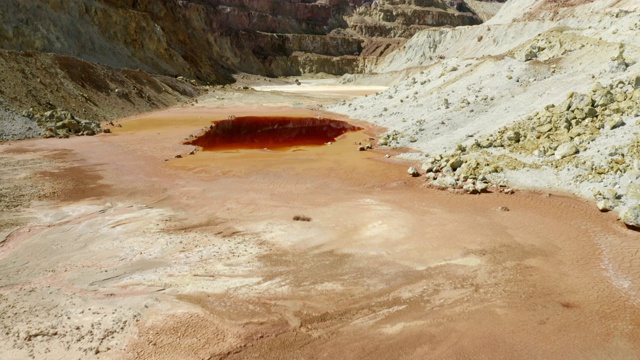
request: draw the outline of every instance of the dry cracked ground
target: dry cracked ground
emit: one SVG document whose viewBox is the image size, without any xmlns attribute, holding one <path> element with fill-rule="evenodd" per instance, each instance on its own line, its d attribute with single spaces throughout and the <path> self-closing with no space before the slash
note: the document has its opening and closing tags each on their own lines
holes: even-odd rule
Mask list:
<svg viewBox="0 0 640 360">
<path fill-rule="evenodd" d="M 640 273 L 637 234 L 584 201 L 556 194 L 527 192 L 462 195 L 426 188 L 423 178 L 399 177 L 407 165 L 381 151 L 357 151 L 358 143 L 377 137 L 385 130 L 351 119 L 366 130 L 345 134 L 330 146 L 298 147 L 279 151 L 257 150 L 189 153 L 194 149 L 181 143 L 216 119 L 245 115 L 341 116 L 320 111 L 318 106 L 348 95 L 278 93 L 247 91 L 216 91 L 192 107 L 183 107 L 123 120 L 110 134 L 64 139 L 39 139 L 0 144 L 0 242 L 0 358 L 5 359 L 351 359 L 632 359 L 640 357 Z M 295 215 L 307 216 L 312 221 L 293 221 Z"/>
</svg>

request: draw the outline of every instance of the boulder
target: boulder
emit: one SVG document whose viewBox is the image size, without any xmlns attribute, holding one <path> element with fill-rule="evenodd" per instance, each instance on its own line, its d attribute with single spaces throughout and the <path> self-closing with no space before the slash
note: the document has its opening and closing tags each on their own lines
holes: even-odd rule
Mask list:
<svg viewBox="0 0 640 360">
<path fill-rule="evenodd" d="M 604 126 L 606 130 L 612 130 L 624 125 L 624 121 L 623 121 L 621 116 L 619 115 L 614 115 L 607 121 L 606 122 Z"/>
<path fill-rule="evenodd" d="M 518 143 L 520 140 L 522 136 L 520 132 L 516 131 L 510 131 L 505 134 L 504 139 L 512 143 Z"/>
<path fill-rule="evenodd" d="M 553 129 L 553 128 L 552 124 L 544 124 L 539 126 L 538 126 L 535 128 L 537 132 L 542 133 L 547 133 Z"/>
<path fill-rule="evenodd" d="M 413 177 L 418 177 L 420 174 L 418 170 L 414 167 L 409 167 L 407 171 L 407 173 Z"/>
<path fill-rule="evenodd" d="M 584 114 L 585 112 L 586 117 L 595 118 L 598 114 L 597 110 L 594 108 L 590 106 L 584 109 Z"/>
<path fill-rule="evenodd" d="M 487 192 L 488 190 L 489 185 L 487 183 L 481 182 L 477 182 L 475 185 L 476 190 L 480 193 Z"/>
<path fill-rule="evenodd" d="M 475 185 L 471 183 L 463 185 L 463 190 L 467 193 L 472 194 L 476 194 L 480 191 L 477 190 Z"/>
<path fill-rule="evenodd" d="M 597 208 L 602 212 L 607 212 L 611 211 L 615 208 L 615 204 L 612 200 L 608 199 L 604 199 L 599 201 L 596 203 Z"/>
<path fill-rule="evenodd" d="M 614 95 L 609 91 L 604 89 L 596 92 L 593 97 L 594 105 L 597 107 L 604 107 L 609 105 L 615 102 L 615 99 Z"/>
<path fill-rule="evenodd" d="M 434 186 L 441 189 L 454 188 L 458 185 L 456 179 L 451 176 L 442 176 L 444 177 L 440 177 L 430 183 Z"/>
<path fill-rule="evenodd" d="M 570 156 L 577 154 L 579 151 L 578 147 L 572 142 L 568 142 L 568 143 L 561 144 L 556 150 L 554 156 L 555 154 L 555 158 L 559 160 L 567 157 Z"/>
<path fill-rule="evenodd" d="M 591 107 L 593 102 L 591 96 L 590 96 L 586 94 L 577 94 L 573 93 L 571 97 L 569 110 L 584 109 L 588 107 Z"/>
<path fill-rule="evenodd" d="M 523 55 L 523 61 L 527 62 L 528 61 L 535 59 L 539 58 L 538 57 L 537 47 L 534 47 L 532 46 L 525 51 Z"/>
<path fill-rule="evenodd" d="M 65 129 L 75 132 L 79 130 L 80 128 L 79 124 L 76 122 L 72 120 L 65 120 L 57 123 L 56 124 L 56 129 L 62 130 Z"/>
<path fill-rule="evenodd" d="M 636 204 L 637 205 L 632 205 L 625 208 L 620 214 L 620 220 L 628 226 L 635 228 L 640 228 L 640 205 Z"/>
<path fill-rule="evenodd" d="M 461 158 L 458 157 L 453 159 L 448 163 L 448 165 L 451 169 L 455 171 L 456 170 L 462 166 L 464 162 L 463 161 Z"/>
</svg>

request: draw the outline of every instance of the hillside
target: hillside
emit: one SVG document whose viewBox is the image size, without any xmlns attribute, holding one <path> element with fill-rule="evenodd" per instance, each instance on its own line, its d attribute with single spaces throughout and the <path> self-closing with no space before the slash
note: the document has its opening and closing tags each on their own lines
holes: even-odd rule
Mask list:
<svg viewBox="0 0 640 360">
<path fill-rule="evenodd" d="M 480 18 L 467 8 L 460 11 L 441 0 L 367 2 L 340 0 L 327 1 L 223 0 L 178 1 L 168 0 L 62 0 L 2 1 L 0 9 L 0 95 L 3 111 L 0 117 L 0 140 L 39 136 L 36 115 L 55 110 L 68 112 L 75 117 L 92 121 L 104 121 L 191 101 L 206 90 L 193 87 L 234 83 L 234 74 L 245 73 L 271 77 L 310 74 L 330 74 L 361 73 L 405 42 L 407 37 L 420 28 L 435 26 L 455 26 L 481 22 Z M 369 29 L 387 29 L 381 32 Z"/>
<path fill-rule="evenodd" d="M 640 227 L 640 192 L 637 186 L 640 174 L 638 146 L 640 142 L 640 39 L 640 4 L 634 1 L 610 1 L 606 0 L 561 2 L 540 0 L 508 1 L 497 15 L 485 24 L 473 27 L 425 30 L 417 34 L 402 48 L 389 55 L 373 69 L 378 79 L 393 79 L 397 84 L 383 93 L 330 108 L 386 127 L 391 131 L 382 143 L 424 151 L 426 156 L 416 152 L 413 158 L 421 162 L 433 186 L 472 191 L 479 179 L 489 178 L 493 183 L 526 188 L 568 191 L 597 201 L 603 211 L 617 209 L 628 226 Z M 372 82 L 365 77 L 344 77 L 345 82 Z"/>
</svg>

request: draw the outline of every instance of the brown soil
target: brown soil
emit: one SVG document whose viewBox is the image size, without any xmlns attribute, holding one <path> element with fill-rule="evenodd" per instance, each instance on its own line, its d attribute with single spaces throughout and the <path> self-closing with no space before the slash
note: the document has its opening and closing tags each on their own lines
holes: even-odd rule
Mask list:
<svg viewBox="0 0 640 360">
<path fill-rule="evenodd" d="M 58 109 L 65 109 L 81 119 L 100 120 L 110 120 L 144 112 L 160 109 L 182 103 L 190 102 L 203 91 L 188 82 L 165 76 L 151 75 L 142 71 L 126 69 L 122 70 L 84 61 L 71 57 L 52 54 L 0 50 L 0 99 L 4 99 L 12 108 L 20 111 L 31 110 L 35 113 Z"/>
<path fill-rule="evenodd" d="M 633 358 L 640 356 L 640 269 L 635 258 L 640 250 L 637 234 L 618 225 L 613 214 L 600 214 L 593 205 L 566 196 L 535 193 L 461 195 L 425 188 L 423 179 L 406 175 L 407 164 L 383 157 L 385 152 L 357 152 L 357 145 L 380 131 L 358 121 L 349 121 L 367 130 L 346 134 L 331 146 L 298 147 L 284 151 L 249 150 L 188 154 L 194 148 L 181 142 L 216 119 L 238 116 L 276 115 L 341 117 L 315 110 L 293 109 L 280 104 L 300 99 L 271 94 L 271 100 L 232 107 L 196 107 L 177 109 L 126 120 L 111 134 L 63 140 L 31 140 L 0 147 L 3 160 L 59 154 L 35 170 L 60 171 L 72 164 L 77 188 L 62 188 L 59 200 L 43 198 L 22 210 L 26 218 L 6 237 L 0 257 L 0 358 L 60 358 L 199 359 L 213 358 L 272 359 L 315 358 L 426 359 L 540 359 Z M 302 213 L 312 221 L 293 221 L 293 217 Z M 16 173 L 26 174 L 34 169 L 16 169 Z"/>
</svg>

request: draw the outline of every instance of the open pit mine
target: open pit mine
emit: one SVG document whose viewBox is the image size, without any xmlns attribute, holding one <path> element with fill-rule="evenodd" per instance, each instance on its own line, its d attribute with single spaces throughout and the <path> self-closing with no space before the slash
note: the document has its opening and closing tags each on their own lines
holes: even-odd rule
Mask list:
<svg viewBox="0 0 640 360">
<path fill-rule="evenodd" d="M 640 0 L 13 0 L 0 3 L 0 359 L 599 359 L 640 359 Z"/>
</svg>

